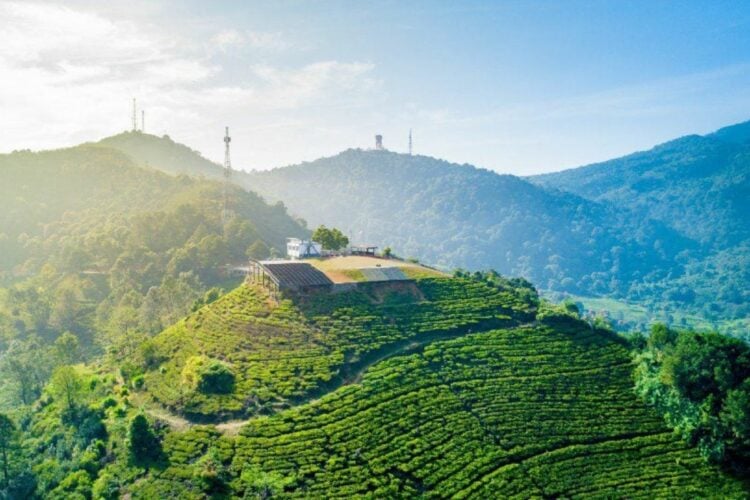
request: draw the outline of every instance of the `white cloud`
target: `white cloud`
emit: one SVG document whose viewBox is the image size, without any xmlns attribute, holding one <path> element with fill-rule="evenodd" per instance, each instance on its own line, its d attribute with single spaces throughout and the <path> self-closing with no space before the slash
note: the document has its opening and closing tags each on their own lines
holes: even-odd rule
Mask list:
<svg viewBox="0 0 750 500">
<path fill-rule="evenodd" d="M 379 88 L 372 64 L 359 62 L 315 61 L 293 65 L 260 63 L 254 51 L 276 50 L 290 47 L 281 34 L 231 30 L 222 31 L 201 41 L 191 32 L 180 35 L 143 22 L 136 23 L 120 17 L 116 21 L 103 14 L 48 3 L 0 2 L 0 76 L 0 107 L 3 117 L 0 121 L 0 150 L 58 147 L 93 139 L 129 128 L 131 96 L 146 108 L 148 131 L 169 134 L 214 157 L 220 157 L 220 149 L 207 134 L 225 124 L 254 133 L 254 155 L 261 149 L 264 156 L 255 156 L 253 164 L 266 166 L 299 158 L 299 143 L 287 149 L 277 158 L 271 149 L 262 150 L 257 143 L 276 144 L 279 126 L 301 131 L 320 118 L 319 109 L 364 104 Z M 221 53 L 231 48 L 243 51 L 247 65 L 234 62 L 231 68 L 222 68 Z M 283 155 L 297 147 L 297 157 Z M 206 45 L 215 49 L 205 52 Z"/>
<path fill-rule="evenodd" d="M 242 31 L 230 28 L 220 31 L 211 38 L 211 42 L 212 46 L 224 52 L 232 48 L 240 48 L 247 47 L 256 49 L 273 50 L 277 51 L 290 48 L 291 44 L 286 40 L 282 33 L 276 32 L 246 31 Z"/>
</svg>

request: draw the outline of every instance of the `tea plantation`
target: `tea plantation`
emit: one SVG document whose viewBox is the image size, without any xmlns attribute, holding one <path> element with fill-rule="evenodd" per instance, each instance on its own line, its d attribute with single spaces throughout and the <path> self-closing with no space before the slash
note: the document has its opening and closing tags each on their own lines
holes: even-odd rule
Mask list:
<svg viewBox="0 0 750 500">
<path fill-rule="evenodd" d="M 596 330 L 577 320 L 554 318 L 539 325 L 497 329 L 429 343 L 407 354 L 394 356 L 372 366 L 358 384 L 344 386 L 319 399 L 276 414 L 251 419 L 236 438 L 224 437 L 212 427 L 197 427 L 185 433 L 170 433 L 164 442 L 165 463 L 128 488 L 133 498 L 229 496 L 250 497 L 273 495 L 306 498 L 392 497 L 469 498 L 541 497 L 646 498 L 747 498 L 747 485 L 709 465 L 665 426 L 659 416 L 639 402 L 632 390 L 630 353 L 620 340 L 608 332 Z"/>
<path fill-rule="evenodd" d="M 358 372 L 374 361 L 399 351 L 411 343 L 459 335 L 473 331 L 533 321 L 537 298 L 529 289 L 488 283 L 470 279 L 428 278 L 414 283 L 380 284 L 362 284 L 355 290 L 344 293 L 313 295 L 274 302 L 262 287 L 245 285 L 191 315 L 143 346 L 140 361 L 146 394 L 156 402 L 195 421 L 216 422 L 226 418 L 271 413 L 325 393 L 358 376 Z M 193 372 L 207 366 L 216 373 L 222 373 L 225 381 L 216 390 L 206 389 L 210 384 L 195 383 L 202 375 Z"/>
</svg>

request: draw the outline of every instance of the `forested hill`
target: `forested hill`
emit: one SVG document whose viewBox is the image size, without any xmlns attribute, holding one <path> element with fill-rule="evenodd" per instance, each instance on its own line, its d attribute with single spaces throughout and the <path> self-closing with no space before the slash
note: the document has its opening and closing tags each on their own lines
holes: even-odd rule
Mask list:
<svg viewBox="0 0 750 500">
<path fill-rule="evenodd" d="M 750 122 L 725 128 L 706 136 L 687 136 L 661 145 L 649 150 L 606 162 L 531 178 L 532 181 L 544 186 L 566 190 L 595 201 L 603 201 L 632 211 L 640 217 L 647 217 L 663 221 L 682 233 L 715 249 L 726 249 L 747 241 L 750 236 Z"/>
<path fill-rule="evenodd" d="M 383 151 L 348 150 L 336 156 L 296 166 L 255 173 L 250 181 L 257 191 L 272 199 L 283 199 L 293 213 L 303 215 L 312 225 L 328 222 L 354 232 L 353 238 L 391 245 L 398 254 L 420 256 L 430 262 L 447 267 L 492 267 L 506 274 L 524 276 L 548 289 L 608 292 L 614 290 L 626 291 L 627 283 L 635 278 L 634 273 L 645 274 L 670 272 L 673 254 L 690 244 L 660 225 L 640 220 L 630 220 L 615 210 L 566 193 L 547 191 L 514 176 L 497 174 L 467 165 L 456 165 L 424 156 L 412 156 Z M 641 255 L 641 262 L 626 259 L 631 255 Z"/>
<path fill-rule="evenodd" d="M 185 145 L 175 142 L 166 135 L 161 137 L 140 132 L 124 132 L 119 134 L 102 139 L 95 144 L 124 152 L 138 164 L 151 167 L 172 174 L 184 174 L 194 176 L 201 176 L 211 179 L 220 179 L 222 175 L 221 166 L 205 158 L 198 152 Z M 242 171 L 237 173 L 242 176 Z M 218 140 L 216 144 L 221 144 Z"/>
<path fill-rule="evenodd" d="M 34 411 L 19 414 L 19 436 L 11 445 L 11 498 L 109 498 L 569 498 L 747 498 L 746 464 L 748 412 L 750 349 L 734 340 L 686 336 L 688 343 L 662 327 L 646 343 L 634 336 L 631 345 L 640 345 L 639 399 L 633 386 L 633 353 L 625 339 L 580 319 L 574 307 L 556 307 L 541 301 L 529 282 L 478 272 L 467 275 L 419 277 L 412 282 L 362 284 L 341 293 L 286 294 L 277 302 L 262 285 L 246 284 L 202 307 L 130 352 L 94 366 L 63 366 L 57 369 Z M 719 360 L 722 370 L 706 373 L 702 364 Z M 721 387 L 720 391 L 694 391 L 696 382 L 703 388 Z"/>
<path fill-rule="evenodd" d="M 287 236 L 304 236 L 310 233 L 288 214 L 283 204 L 267 205 L 259 196 L 234 186 L 230 192 L 230 206 L 234 215 L 226 225 L 222 224 L 223 188 L 220 183 L 187 176 L 173 176 L 141 166 L 121 151 L 101 146 L 87 145 L 62 150 L 38 152 L 22 151 L 0 156 L 0 379 L 0 408 L 35 398 L 49 373 L 51 361 L 46 358 L 49 346 L 61 339 L 74 339 L 78 346 L 74 360 L 88 359 L 106 349 L 119 349 L 136 344 L 143 334 L 156 333 L 202 303 L 211 288 L 235 286 L 225 271 L 226 265 L 246 262 L 247 256 L 268 257 L 274 249 L 282 250 Z M 35 383 L 19 392 L 13 374 L 34 373 Z M 216 297 L 218 289 L 208 294 Z"/>
<path fill-rule="evenodd" d="M 311 227 L 321 223 L 341 227 L 353 240 L 389 245 L 401 256 L 416 256 L 443 267 L 494 268 L 503 273 L 527 277 L 543 290 L 582 297 L 597 296 L 629 301 L 631 305 L 591 302 L 597 310 L 610 310 L 609 317 L 624 328 L 643 328 L 653 318 L 676 324 L 719 328 L 738 335 L 748 326 L 750 269 L 748 167 L 747 142 L 750 126 L 741 124 L 704 137 L 691 136 L 612 162 L 550 175 L 524 179 L 423 156 L 412 156 L 383 151 L 348 150 L 332 157 L 264 172 L 235 172 L 234 181 L 274 202 L 281 200 L 294 215 L 306 220 Z M 219 178 L 220 167 L 168 138 L 128 132 L 103 141 L 160 170 Z"/>
</svg>

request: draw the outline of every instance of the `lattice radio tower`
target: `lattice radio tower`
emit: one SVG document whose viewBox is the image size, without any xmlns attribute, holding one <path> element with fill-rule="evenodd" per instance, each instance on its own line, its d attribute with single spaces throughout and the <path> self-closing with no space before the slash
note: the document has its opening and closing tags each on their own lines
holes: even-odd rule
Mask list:
<svg viewBox="0 0 750 500">
<path fill-rule="evenodd" d="M 412 133 L 412 129 L 409 130 L 408 146 L 408 150 L 410 157 L 413 153 L 413 146 Z"/>
<path fill-rule="evenodd" d="M 229 190 L 232 174 L 232 170 L 230 156 L 230 145 L 231 139 L 228 131 L 228 127 L 226 127 L 224 140 L 225 146 L 224 173 L 223 204 L 222 219 L 222 223 L 226 224 L 231 216 L 229 208 Z"/>
<path fill-rule="evenodd" d="M 136 103 L 136 98 L 133 98 L 132 102 L 133 106 L 132 113 L 132 131 L 135 132 L 137 131 L 137 124 Z"/>
</svg>

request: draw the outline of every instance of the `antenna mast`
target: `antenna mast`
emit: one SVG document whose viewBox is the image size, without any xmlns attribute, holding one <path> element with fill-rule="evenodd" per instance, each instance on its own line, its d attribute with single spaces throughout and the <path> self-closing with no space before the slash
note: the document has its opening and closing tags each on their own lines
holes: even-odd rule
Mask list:
<svg viewBox="0 0 750 500">
<path fill-rule="evenodd" d="M 413 153 L 413 148 L 412 133 L 412 129 L 410 129 L 409 132 L 408 149 L 410 157 Z"/>
<path fill-rule="evenodd" d="M 141 132 L 145 133 L 145 110 L 142 110 L 141 115 Z"/>
<path fill-rule="evenodd" d="M 232 172 L 230 157 L 230 145 L 231 139 L 228 132 L 228 127 L 226 127 L 224 140 L 225 146 L 224 173 L 224 188 L 223 192 L 224 198 L 223 202 L 222 223 L 226 224 L 230 216 L 229 205 L 229 185 L 231 180 Z"/>
<path fill-rule="evenodd" d="M 132 121 L 132 131 L 135 132 L 137 131 L 137 120 L 136 115 L 137 117 L 136 110 L 136 100 L 137 99 L 133 98 Z"/>
</svg>

